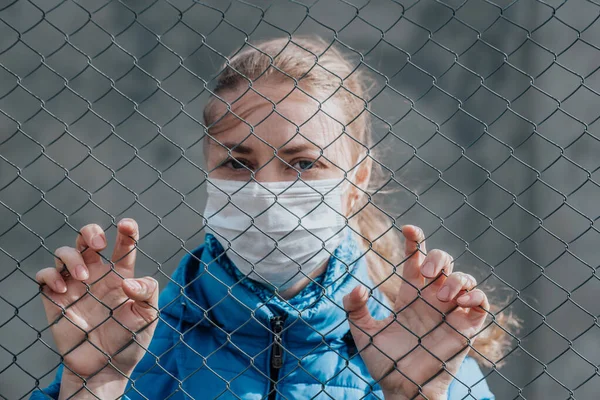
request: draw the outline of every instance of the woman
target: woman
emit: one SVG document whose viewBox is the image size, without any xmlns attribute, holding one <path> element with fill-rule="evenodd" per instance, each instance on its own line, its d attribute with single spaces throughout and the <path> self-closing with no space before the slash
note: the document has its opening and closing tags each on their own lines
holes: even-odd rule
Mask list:
<svg viewBox="0 0 600 400">
<path fill-rule="evenodd" d="M 372 139 L 365 95 L 365 79 L 356 72 L 341 53 L 311 39 L 276 40 L 263 43 L 232 58 L 218 80 L 214 95 L 205 110 L 205 147 L 208 199 L 205 211 L 207 233 L 205 243 L 185 256 L 158 300 L 158 283 L 150 277 L 134 278 L 135 246 L 139 233 L 135 220 L 120 220 L 112 267 L 97 254 L 108 246 L 102 228 L 91 223 L 82 229 L 74 247 L 58 248 L 56 268 L 41 269 L 36 278 L 43 286 L 45 308 L 63 363 L 54 383 L 31 398 L 112 398 L 189 399 L 235 398 L 432 399 L 493 398 L 474 359 L 465 357 L 475 341 L 480 341 L 483 356 L 494 357 L 501 353 L 504 342 L 490 326 L 482 332 L 489 307 L 487 298 L 470 275 L 453 271 L 453 257 L 440 250 L 425 251 L 424 234 L 417 226 L 403 226 L 404 245 L 371 199 L 369 187 L 376 185 L 377 175 L 369 149 Z"/>
</svg>

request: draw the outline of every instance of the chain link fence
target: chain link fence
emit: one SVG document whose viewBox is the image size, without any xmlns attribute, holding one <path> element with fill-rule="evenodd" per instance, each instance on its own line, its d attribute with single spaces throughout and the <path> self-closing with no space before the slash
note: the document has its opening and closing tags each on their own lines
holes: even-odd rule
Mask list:
<svg viewBox="0 0 600 400">
<path fill-rule="evenodd" d="M 153 275 L 164 288 L 182 257 L 204 242 L 206 192 L 203 112 L 226 57 L 263 39 L 315 35 L 344 52 L 356 68 L 367 71 L 372 81 L 367 101 L 373 114 L 373 155 L 390 175 L 384 184 L 386 210 L 398 227 L 406 223 L 419 225 L 427 235 L 428 249 L 440 248 L 454 256 L 456 266 L 492 290 L 490 298 L 503 304 L 497 315 L 513 313 L 523 322 L 505 357 L 481 368 L 496 399 L 594 399 L 600 391 L 600 326 L 598 228 L 600 196 L 600 137 L 598 133 L 600 109 L 600 4 L 594 1 L 514 0 L 419 0 L 207 1 L 173 0 L 91 1 L 18 0 L 0 2 L 0 399 L 28 398 L 34 390 L 47 387 L 61 362 L 48 327 L 35 274 L 39 269 L 53 265 L 55 248 L 72 244 L 80 228 L 93 221 L 101 226 L 113 244 L 119 219 L 133 217 L 141 227 L 135 276 Z M 226 381 L 221 399 L 233 396 Z"/>
</svg>

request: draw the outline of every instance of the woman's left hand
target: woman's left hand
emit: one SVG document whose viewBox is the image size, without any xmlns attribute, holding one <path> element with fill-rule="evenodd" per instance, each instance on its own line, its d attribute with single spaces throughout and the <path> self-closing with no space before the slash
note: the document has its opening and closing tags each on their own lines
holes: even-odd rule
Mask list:
<svg viewBox="0 0 600 400">
<path fill-rule="evenodd" d="M 489 307 L 486 295 L 480 289 L 473 289 L 476 285 L 475 279 L 467 274 L 453 272 L 453 258 L 445 252 L 439 250 L 425 251 L 424 235 L 421 229 L 410 225 L 401 228 L 406 240 L 405 249 L 406 256 L 402 273 L 403 282 L 399 289 L 394 307 L 395 313 L 383 320 L 374 320 L 367 307 L 369 291 L 363 287 L 356 287 L 344 300 L 344 306 L 348 313 L 350 328 L 359 351 L 371 375 L 382 387 L 386 399 L 410 399 L 420 395 L 428 399 L 445 399 L 449 385 L 469 350 L 467 337 L 471 344 L 482 327 Z"/>
</svg>

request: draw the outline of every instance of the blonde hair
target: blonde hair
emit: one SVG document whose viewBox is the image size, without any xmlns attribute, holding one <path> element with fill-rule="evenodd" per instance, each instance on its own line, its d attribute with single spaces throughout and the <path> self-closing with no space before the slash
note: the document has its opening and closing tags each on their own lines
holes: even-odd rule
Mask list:
<svg viewBox="0 0 600 400">
<path fill-rule="evenodd" d="M 225 92 L 247 87 L 258 81 L 273 81 L 277 83 L 294 82 L 294 90 L 298 89 L 318 100 L 340 102 L 349 122 L 343 129 L 353 140 L 357 163 L 361 152 L 369 157 L 373 141 L 369 105 L 365 99 L 368 89 L 368 77 L 352 65 L 342 53 L 319 38 L 294 38 L 293 40 L 284 38 L 265 41 L 233 56 L 218 77 L 214 92 L 217 97 Z M 373 203 L 372 190 L 366 189 L 350 211 L 350 225 L 361 238 L 364 246 L 371 279 L 393 305 L 401 280 L 399 275 L 404 257 L 404 249 L 395 221 Z M 470 355 L 484 363 L 500 364 L 511 342 L 504 329 L 516 329 L 520 324 L 510 313 L 494 316 L 495 323 L 490 324 L 478 335 Z M 209 129 L 221 116 L 215 115 L 215 106 L 218 101 L 214 96 L 206 107 L 204 113 L 204 120 Z M 383 180 L 383 171 L 378 163 L 372 163 L 370 187 L 380 190 Z"/>
</svg>

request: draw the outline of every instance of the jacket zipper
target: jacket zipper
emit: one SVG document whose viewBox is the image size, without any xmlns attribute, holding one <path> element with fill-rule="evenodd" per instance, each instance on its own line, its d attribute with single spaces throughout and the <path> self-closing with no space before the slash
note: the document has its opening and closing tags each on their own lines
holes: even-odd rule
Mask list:
<svg viewBox="0 0 600 400">
<path fill-rule="evenodd" d="M 270 362 L 270 381 L 268 397 L 269 400 L 275 400 L 277 393 L 276 386 L 279 379 L 279 372 L 283 365 L 283 349 L 281 335 L 285 321 L 285 317 L 276 315 L 270 319 L 271 329 L 273 333 L 273 341 Z"/>
</svg>

